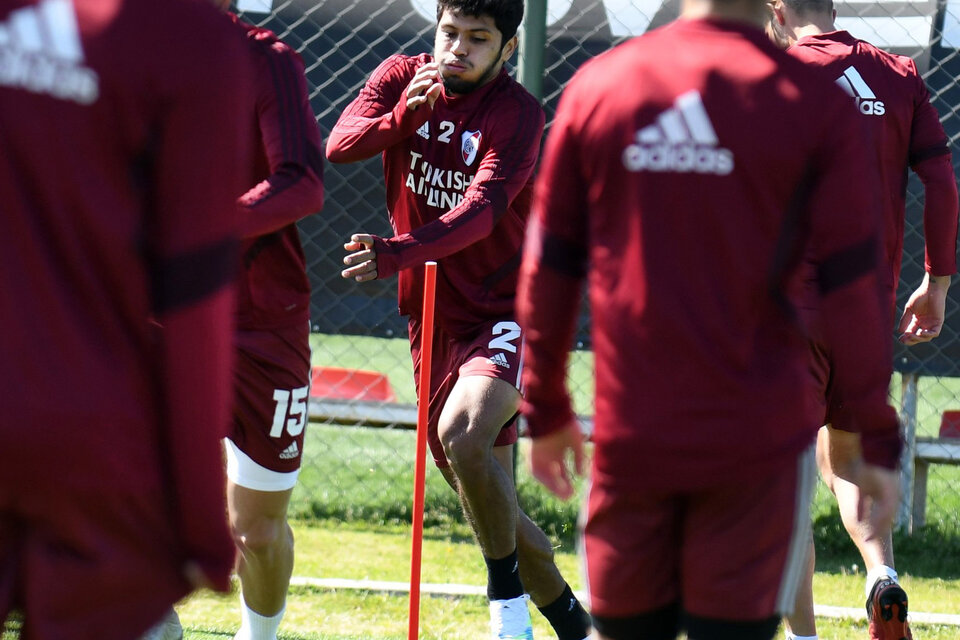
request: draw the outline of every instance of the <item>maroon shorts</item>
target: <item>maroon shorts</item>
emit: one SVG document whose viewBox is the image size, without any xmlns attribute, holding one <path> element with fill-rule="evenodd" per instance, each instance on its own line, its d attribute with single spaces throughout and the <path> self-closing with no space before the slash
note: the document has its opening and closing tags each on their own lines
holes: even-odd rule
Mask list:
<svg viewBox="0 0 960 640">
<path fill-rule="evenodd" d="M 475 333 L 469 338 L 456 338 L 447 334 L 440 327 L 435 328 L 431 363 L 428 441 L 436 466 L 443 468 L 449 466 L 438 435 L 438 425 L 440 414 L 455 384 L 460 377 L 481 376 L 503 380 L 519 389 L 521 380 L 523 335 L 519 325 L 511 319 L 493 321 L 480 325 Z M 409 322 L 409 330 L 415 382 L 419 390 L 420 366 L 420 323 L 411 318 Z M 517 425 L 515 416 L 504 425 L 495 441 L 494 446 L 504 446 L 517 442 Z"/>
<path fill-rule="evenodd" d="M 180 577 L 173 532 L 165 494 L 128 490 L 122 480 L 116 479 L 96 490 L 71 482 L 71 477 L 63 477 L 60 485 L 44 489 L 33 488 L 29 480 L 17 487 L 0 488 L 0 621 L 15 607 L 25 615 L 22 636 L 24 640 L 53 640 L 65 638 L 80 640 L 127 640 L 138 637 L 189 591 L 187 583 Z"/>
<path fill-rule="evenodd" d="M 589 491 L 583 543 L 592 614 L 607 618 L 625 618 L 647 613 L 676 603 L 693 616 L 745 621 L 765 619 L 792 609 L 796 588 L 809 548 L 810 499 L 816 475 L 811 447 L 793 459 L 785 460 L 775 473 L 748 483 L 730 482 L 699 491 L 683 492 L 650 491 L 640 487 L 610 487 L 594 482 Z"/>
<path fill-rule="evenodd" d="M 241 452 L 256 464 L 270 471 L 281 473 L 294 473 L 300 468 L 307 414 L 310 385 L 310 358 L 309 329 L 306 324 L 295 327 L 268 331 L 239 331 L 237 338 L 238 356 L 235 369 L 235 404 L 232 429 L 229 438 Z"/>
</svg>

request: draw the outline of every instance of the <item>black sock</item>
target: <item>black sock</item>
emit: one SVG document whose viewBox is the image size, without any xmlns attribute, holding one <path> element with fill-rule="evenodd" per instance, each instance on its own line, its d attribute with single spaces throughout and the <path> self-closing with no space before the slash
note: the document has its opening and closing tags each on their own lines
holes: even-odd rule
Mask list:
<svg viewBox="0 0 960 640">
<path fill-rule="evenodd" d="M 555 601 L 543 607 L 539 607 L 539 610 L 550 623 L 557 635 L 559 640 L 582 640 L 588 636 L 590 629 L 590 618 L 573 593 L 569 585 L 566 585 L 564 591 Z"/>
<path fill-rule="evenodd" d="M 518 569 L 518 558 L 517 551 L 515 550 L 505 558 L 493 559 L 484 556 L 488 572 L 488 585 L 487 592 L 489 600 L 505 600 L 522 596 L 524 592 Z"/>
</svg>

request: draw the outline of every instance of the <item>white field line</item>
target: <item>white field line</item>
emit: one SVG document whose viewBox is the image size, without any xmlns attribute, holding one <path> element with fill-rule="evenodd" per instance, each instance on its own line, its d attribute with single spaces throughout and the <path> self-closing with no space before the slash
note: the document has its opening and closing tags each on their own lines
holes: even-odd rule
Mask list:
<svg viewBox="0 0 960 640">
<path fill-rule="evenodd" d="M 408 594 L 410 588 L 409 583 L 371 580 L 355 580 L 328 578 L 292 577 L 290 585 L 298 587 L 309 587 L 333 590 L 358 590 L 397 594 Z M 455 584 L 421 583 L 421 594 L 444 596 L 486 596 L 486 588 L 482 586 Z M 815 605 L 815 615 L 826 618 L 865 619 L 866 615 L 864 608 L 841 607 L 825 605 Z M 911 622 L 920 623 L 960 626 L 960 615 L 910 611 L 909 618 Z M 577 592 L 577 597 L 583 600 L 586 594 Z"/>
</svg>

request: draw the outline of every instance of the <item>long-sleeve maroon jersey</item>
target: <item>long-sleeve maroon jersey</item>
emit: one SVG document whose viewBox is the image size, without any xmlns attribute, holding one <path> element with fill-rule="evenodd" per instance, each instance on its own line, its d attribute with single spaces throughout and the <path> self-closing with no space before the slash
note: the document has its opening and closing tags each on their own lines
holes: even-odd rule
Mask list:
<svg viewBox="0 0 960 640">
<path fill-rule="evenodd" d="M 199 562 L 222 589 L 227 587 L 234 547 L 225 523 L 220 441 L 229 422 L 233 289 L 236 255 L 236 197 L 242 188 L 239 176 L 251 157 L 237 104 L 249 99 L 248 60 L 236 32 L 215 8 L 189 0 L 165 0 L 160 21 L 155 3 L 144 0 L 21 0 L 0 6 L 0 243 L 0 407 L 0 485 L 28 505 L 31 491 L 98 488 L 113 495 L 167 495 L 172 523 L 182 554 Z"/>
<path fill-rule="evenodd" d="M 936 110 L 930 102 L 929 93 L 911 58 L 888 53 L 843 31 L 836 31 L 802 38 L 786 51 L 796 58 L 821 68 L 852 97 L 864 123 L 871 133 L 880 165 L 880 181 L 876 187 L 883 196 L 885 260 L 890 269 L 889 289 L 895 291 L 899 278 L 903 240 L 908 165 L 917 173 L 925 187 L 924 214 L 924 232 L 926 244 L 925 269 L 933 275 L 950 275 L 956 271 L 956 248 L 958 221 L 958 194 L 946 135 Z"/>
<path fill-rule="evenodd" d="M 321 135 L 310 105 L 302 58 L 270 31 L 241 22 L 236 16 L 230 16 L 246 37 L 255 65 L 255 95 L 249 135 L 256 151 L 254 164 L 245 170 L 247 192 L 239 199 L 242 242 L 242 264 L 239 282 L 237 321 L 240 329 L 269 330 L 307 324 L 309 317 L 310 285 L 306 272 L 306 262 L 295 221 L 319 211 L 323 204 Z"/>
<path fill-rule="evenodd" d="M 536 99 L 504 71 L 489 83 L 464 96 L 441 95 L 433 107 L 407 111 L 405 90 L 418 68 L 433 58 L 425 54 L 413 57 L 398 54 L 387 59 L 373 73 L 356 99 L 344 110 L 327 143 L 327 157 L 334 162 L 354 162 L 382 153 L 387 192 L 387 206 L 395 237 L 376 241 L 378 278 L 399 274 L 399 306 L 401 314 L 419 316 L 422 306 L 423 262 L 438 259 L 441 270 L 437 285 L 437 322 L 453 335 L 463 334 L 484 321 L 513 314 L 524 230 L 532 192 L 532 180 L 544 124 L 544 114 Z"/>
<path fill-rule="evenodd" d="M 887 312 L 879 284 L 877 214 L 873 192 L 858 186 L 875 180 L 876 165 L 865 151 L 855 113 L 844 93 L 819 73 L 772 46 L 760 30 L 739 23 L 709 20 L 680 20 L 631 41 L 585 64 L 566 89 L 548 141 L 531 219 L 517 303 L 519 321 L 526 330 L 525 407 L 531 434 L 536 437 L 564 426 L 573 415 L 564 383 L 567 354 L 574 330 L 580 284 L 588 272 L 596 367 L 595 472 L 623 481 L 681 486 L 724 475 L 742 478 L 810 445 L 820 418 L 811 403 L 808 340 L 790 302 L 800 278 L 799 258 L 809 250 L 818 268 L 826 341 L 836 350 L 836 378 L 870 461 L 894 467 L 900 447 L 895 413 L 886 401 L 892 350 Z M 627 78 L 633 91 L 621 90 Z"/>
</svg>

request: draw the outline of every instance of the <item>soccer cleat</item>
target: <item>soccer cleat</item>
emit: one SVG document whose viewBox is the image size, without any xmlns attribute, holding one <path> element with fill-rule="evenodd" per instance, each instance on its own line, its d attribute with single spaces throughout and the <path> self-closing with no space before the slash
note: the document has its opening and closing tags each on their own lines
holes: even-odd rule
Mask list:
<svg viewBox="0 0 960 640">
<path fill-rule="evenodd" d="M 523 596 L 507 600 L 490 600 L 491 631 L 493 640 L 533 640 L 533 633 L 531 620 L 527 603 L 528 596 Z"/>
<path fill-rule="evenodd" d="M 869 621 L 869 636 L 871 640 L 913 640 L 907 619 L 908 613 L 908 601 L 906 593 L 896 581 L 888 577 L 882 577 L 876 581 L 866 602 L 866 608 Z"/>
<path fill-rule="evenodd" d="M 183 632 L 179 617 L 176 611 L 171 608 L 169 612 L 154 626 L 143 635 L 139 640 L 183 640 Z"/>
</svg>

